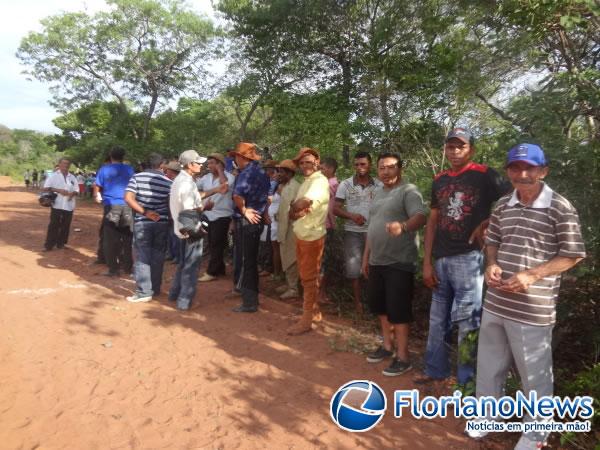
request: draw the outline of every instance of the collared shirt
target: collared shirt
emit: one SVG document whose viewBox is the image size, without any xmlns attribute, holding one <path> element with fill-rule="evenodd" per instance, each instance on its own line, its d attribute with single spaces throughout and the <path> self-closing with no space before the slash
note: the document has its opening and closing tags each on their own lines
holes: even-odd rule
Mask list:
<svg viewBox="0 0 600 450">
<path fill-rule="evenodd" d="M 270 180 L 258 162 L 259 161 L 251 161 L 239 174 L 236 178 L 233 190 L 233 194 L 244 198 L 245 202 L 245 207 L 253 209 L 262 214 L 267 206 L 267 202 L 270 185 Z M 241 213 L 235 206 L 234 211 L 234 217 L 241 218 Z"/>
<path fill-rule="evenodd" d="M 382 186 L 382 182 L 371 177 L 370 176 L 367 185 L 359 185 L 357 175 L 344 180 L 340 183 L 334 198 L 344 201 L 346 211 L 353 214 L 361 214 L 366 220 L 365 224 L 361 226 L 357 224 L 353 221 L 346 218 L 344 222 L 344 229 L 348 231 L 366 233 L 368 229 L 369 210 L 377 188 Z"/>
<path fill-rule="evenodd" d="M 334 214 L 333 209 L 335 202 L 336 193 L 339 185 L 338 181 L 336 177 L 328 178 L 329 185 L 330 201 L 329 201 L 327 217 L 326 222 L 326 229 L 334 229 L 336 224 L 336 219 Z"/>
<path fill-rule="evenodd" d="M 294 233 L 298 239 L 308 241 L 314 241 L 320 238 L 326 234 L 325 224 L 329 201 L 329 184 L 327 179 L 319 170 L 303 180 L 305 181 L 299 187 L 295 200 L 306 198 L 312 200 L 310 211 L 307 215 L 294 221 L 293 226 Z"/>
<path fill-rule="evenodd" d="M 70 173 L 65 176 L 59 171 L 52 173 L 46 180 L 44 184 L 44 188 L 62 189 L 71 192 L 79 192 L 79 188 L 76 177 Z M 58 193 L 57 196 L 51 208 L 69 211 L 73 211 L 75 207 L 75 197 L 68 198 L 70 197 Z"/>
<path fill-rule="evenodd" d="M 134 175 L 134 171 L 132 167 L 123 163 L 111 163 L 102 166 L 99 170 L 96 176 L 96 185 L 102 188 L 102 197 L 104 205 L 125 205 L 124 196 L 125 190 L 131 177 Z"/>
<path fill-rule="evenodd" d="M 536 267 L 558 256 L 562 256 L 570 258 L 585 257 L 586 255 L 577 212 L 570 202 L 544 184 L 541 192 L 534 202 L 529 206 L 521 204 L 515 192 L 500 198 L 491 216 L 486 241 L 486 245 L 497 247 L 497 263 L 502 269 L 502 278 L 507 279 L 516 273 Z M 497 288 L 489 287 L 485 298 L 484 309 L 493 314 L 528 325 L 546 326 L 554 324 L 556 319 L 555 306 L 560 286 L 561 274 L 545 277 L 535 282 L 523 293 L 505 291 Z"/>
<path fill-rule="evenodd" d="M 202 208 L 202 201 L 200 195 L 193 177 L 184 170 L 182 169 L 173 182 L 171 189 L 169 200 L 170 209 L 173 220 L 175 234 L 182 239 L 186 238 L 179 231 L 180 225 L 178 221 L 180 211 Z"/>
<path fill-rule="evenodd" d="M 233 202 L 232 198 L 233 186 L 236 178 L 228 172 L 224 172 L 228 185 L 228 191 L 224 194 L 217 193 L 207 198 L 215 204 L 212 209 L 204 213 L 210 222 L 222 218 L 231 217 L 233 213 Z M 203 192 L 219 187 L 221 184 L 219 177 L 212 174 L 211 172 L 201 177 L 197 182 L 197 186 L 200 191 Z"/>
<path fill-rule="evenodd" d="M 144 208 L 155 212 L 159 214 L 161 223 L 168 221 L 169 207 L 169 197 L 172 181 L 164 175 L 162 171 L 150 169 L 134 175 L 129 182 L 126 191 L 134 193 L 137 202 Z M 152 222 L 152 220 L 141 214 L 135 212 L 135 222 Z"/>
</svg>

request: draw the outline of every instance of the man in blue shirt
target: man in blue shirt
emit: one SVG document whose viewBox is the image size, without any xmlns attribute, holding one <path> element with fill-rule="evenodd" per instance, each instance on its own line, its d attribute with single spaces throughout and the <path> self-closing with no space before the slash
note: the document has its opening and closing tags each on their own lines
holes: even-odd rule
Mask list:
<svg viewBox="0 0 600 450">
<path fill-rule="evenodd" d="M 234 151 L 236 165 L 240 169 L 240 173 L 236 178 L 233 190 L 233 200 L 235 205 L 233 217 L 234 221 L 234 291 L 242 294 L 242 304 L 232 310 L 236 312 L 245 312 L 249 313 L 258 311 L 258 289 L 259 285 L 258 266 L 258 254 L 263 215 L 266 209 L 270 185 L 270 180 L 258 163 L 261 158 L 257 153 L 256 144 L 240 142 Z"/>
<path fill-rule="evenodd" d="M 129 273 L 132 269 L 132 258 L 131 254 L 132 244 L 132 232 L 133 214 L 131 209 L 124 200 L 125 191 L 130 179 L 135 174 L 132 167 L 123 163 L 125 151 L 122 147 L 116 146 L 110 150 L 110 163 L 103 166 L 98 171 L 94 188 L 94 197 L 98 203 L 103 202 L 104 206 L 103 233 L 103 245 L 106 262 L 109 269 L 106 275 L 112 277 L 120 275 L 120 268 Z M 103 200 L 99 200 L 99 194 L 100 192 Z"/>
</svg>

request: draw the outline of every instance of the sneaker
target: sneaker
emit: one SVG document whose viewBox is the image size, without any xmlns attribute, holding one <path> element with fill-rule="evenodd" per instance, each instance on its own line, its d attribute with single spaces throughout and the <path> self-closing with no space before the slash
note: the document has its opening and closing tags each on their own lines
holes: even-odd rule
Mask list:
<svg viewBox="0 0 600 450">
<path fill-rule="evenodd" d="M 397 376 L 402 374 L 410 370 L 412 366 L 410 362 L 402 361 L 396 358 L 394 358 L 392 362 L 389 367 L 388 367 L 382 371 L 383 375 L 388 376 Z"/>
<path fill-rule="evenodd" d="M 489 433 L 488 431 L 482 430 L 477 430 L 473 429 L 469 430 L 465 429 L 465 434 L 471 438 L 476 440 L 481 439 L 488 435 Z M 487 419 L 476 419 L 477 420 L 473 421 L 477 423 L 487 421 Z"/>
<path fill-rule="evenodd" d="M 136 303 L 141 302 L 148 302 L 152 300 L 152 296 L 143 295 L 139 294 L 135 294 L 126 298 L 128 302 Z"/>
<path fill-rule="evenodd" d="M 526 435 L 522 435 L 513 450 L 538 450 L 543 448 L 548 443 L 529 439 Z"/>
<path fill-rule="evenodd" d="M 215 280 L 218 277 L 214 276 L 213 276 L 207 273 L 205 273 L 199 279 L 200 282 L 207 282 Z"/>
<path fill-rule="evenodd" d="M 386 350 L 383 346 L 379 346 L 374 352 L 370 353 L 367 357 L 367 362 L 372 363 L 378 363 L 384 360 L 384 359 L 392 357 L 394 354 L 394 352 L 390 350 Z"/>
<path fill-rule="evenodd" d="M 258 311 L 258 307 L 256 306 L 249 306 L 241 305 L 232 309 L 232 312 L 241 313 L 254 313 Z"/>
<path fill-rule="evenodd" d="M 299 294 L 297 290 L 289 289 L 284 292 L 284 293 L 280 295 L 280 299 L 284 300 L 289 299 L 296 298 L 300 295 Z"/>
</svg>

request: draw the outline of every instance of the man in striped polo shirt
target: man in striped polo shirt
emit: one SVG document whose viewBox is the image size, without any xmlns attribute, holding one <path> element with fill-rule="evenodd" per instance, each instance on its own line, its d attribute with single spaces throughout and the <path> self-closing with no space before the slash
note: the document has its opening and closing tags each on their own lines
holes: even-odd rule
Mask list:
<svg viewBox="0 0 600 450">
<path fill-rule="evenodd" d="M 172 182 L 160 169 L 163 159 L 162 155 L 152 154 L 149 158 L 146 169 L 131 178 L 126 189 L 125 200 L 135 213 L 133 229 L 133 246 L 135 254 L 134 276 L 136 281 L 136 293 L 126 299 L 131 302 L 147 302 L 160 293 L 164 261 L 167 242 L 168 228 L 169 197 Z"/>
<path fill-rule="evenodd" d="M 555 306 L 560 284 L 561 274 L 575 265 L 586 256 L 577 212 L 569 202 L 543 182 L 548 170 L 544 152 L 539 146 L 525 143 L 513 147 L 508 153 L 506 172 L 514 188 L 513 192 L 498 201 L 491 216 L 486 240 L 487 248 L 487 264 L 485 278 L 488 288 L 484 303 L 479 339 L 476 389 L 478 396 L 502 397 L 507 373 L 513 361 L 519 373 L 525 395 L 534 390 L 538 396 L 553 396 L 552 353 L 551 338 L 556 316 Z M 515 449 L 538 449 L 547 437 L 547 433 L 530 433 L 522 435 Z M 533 418 L 525 415 L 523 422 L 532 422 Z M 469 433 L 478 438 L 484 433 Z"/>
</svg>

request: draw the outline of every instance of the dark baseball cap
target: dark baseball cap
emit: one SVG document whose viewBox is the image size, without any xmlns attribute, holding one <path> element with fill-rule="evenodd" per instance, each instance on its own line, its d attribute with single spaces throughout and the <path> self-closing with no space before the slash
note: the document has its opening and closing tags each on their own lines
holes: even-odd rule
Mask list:
<svg viewBox="0 0 600 450">
<path fill-rule="evenodd" d="M 467 144 L 473 145 L 474 141 L 474 138 L 470 132 L 470 131 L 464 128 L 455 128 L 450 131 L 446 137 L 445 142 L 449 141 L 450 139 L 454 138 L 458 139 Z"/>
</svg>

